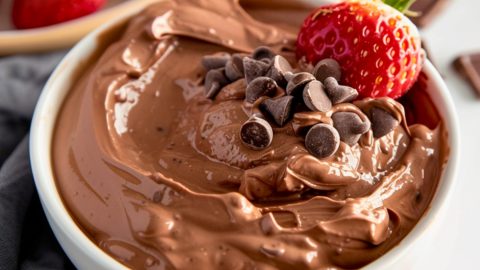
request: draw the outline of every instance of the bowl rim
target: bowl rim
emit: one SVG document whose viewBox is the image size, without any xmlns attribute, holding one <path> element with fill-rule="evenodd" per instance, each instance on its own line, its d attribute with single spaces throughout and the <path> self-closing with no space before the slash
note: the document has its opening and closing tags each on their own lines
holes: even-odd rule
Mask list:
<svg viewBox="0 0 480 270">
<path fill-rule="evenodd" d="M 110 30 L 116 25 L 130 18 L 136 12 L 132 11 L 124 14 L 98 28 L 89 34 L 71 49 L 53 72 L 43 89 L 35 110 L 31 125 L 30 148 L 30 160 L 36 188 L 40 197 L 43 209 L 51 226 L 59 230 L 54 232 L 58 240 L 61 234 L 76 246 L 90 259 L 105 269 L 127 269 L 125 266 L 102 250 L 83 232 L 70 215 L 56 187 L 52 163 L 52 152 L 51 148 L 58 115 L 68 94 L 72 88 L 72 81 L 67 79 L 74 74 L 75 70 L 69 63 L 74 63 L 93 54 L 96 48 L 96 38 L 103 33 Z M 419 240 L 444 211 L 453 191 L 458 165 L 460 145 L 459 123 L 453 100 L 443 79 L 428 59 L 424 66 L 423 70 L 436 87 L 436 95 L 429 94 L 435 106 L 440 113 L 448 135 L 450 150 L 449 157 L 439 184 L 427 211 L 411 231 L 393 248 L 379 258 L 364 267 L 366 269 L 384 268 L 393 265 L 413 244 Z M 73 254 L 66 253 L 75 262 Z M 65 250 L 65 244 L 59 240 L 61 245 Z"/>
<path fill-rule="evenodd" d="M 449 201 L 451 200 L 455 187 L 460 156 L 460 130 L 458 117 L 452 97 L 443 78 L 432 63 L 427 59 L 422 70 L 426 74 L 428 79 L 437 87 L 436 95 L 432 95 L 429 90 L 427 93 L 434 104 L 442 119 L 442 123 L 447 134 L 447 140 L 449 144 L 449 151 L 447 161 L 443 169 L 439 183 L 432 199 L 424 213 L 412 230 L 394 247 L 377 259 L 367 265 L 362 269 L 375 269 L 394 266 L 393 265 L 397 259 L 403 257 L 407 250 L 411 248 L 415 242 L 418 242 L 425 237 L 426 233 L 436 222 L 441 220 L 445 215 Z"/>
<path fill-rule="evenodd" d="M 64 204 L 56 185 L 52 161 L 52 143 L 58 116 L 69 93 L 72 89 L 73 83 L 69 78 L 77 72 L 77 68 L 69 63 L 89 64 L 82 60 L 87 59 L 95 53 L 98 47 L 97 38 L 103 34 L 113 29 L 118 25 L 126 21 L 139 11 L 133 9 L 104 24 L 81 39 L 63 58 L 50 76 L 44 87 L 36 105 L 31 124 L 29 143 L 30 161 L 35 185 L 44 211 L 55 236 L 69 258 L 75 263 L 74 254 L 69 254 L 64 243 L 60 240 L 60 236 L 67 237 L 70 243 L 74 243 L 84 254 L 87 258 L 98 263 L 100 269 L 128 269 L 127 267 L 109 255 L 94 243 L 75 222 Z M 82 75 L 86 69 L 82 67 Z"/>
</svg>

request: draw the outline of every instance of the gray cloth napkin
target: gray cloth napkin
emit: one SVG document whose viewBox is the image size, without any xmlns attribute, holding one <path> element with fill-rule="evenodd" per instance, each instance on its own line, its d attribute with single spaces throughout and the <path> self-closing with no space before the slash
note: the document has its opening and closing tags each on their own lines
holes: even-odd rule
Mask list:
<svg viewBox="0 0 480 270">
<path fill-rule="evenodd" d="M 54 68 L 66 52 L 56 52 L 39 55 L 29 55 L 0 58 L 0 270 L 15 269 L 73 269 L 74 267 L 62 250 L 54 236 L 48 224 L 40 204 L 34 184 L 30 165 L 28 143 L 28 133 L 31 119 L 36 102 L 43 86 Z"/>
</svg>

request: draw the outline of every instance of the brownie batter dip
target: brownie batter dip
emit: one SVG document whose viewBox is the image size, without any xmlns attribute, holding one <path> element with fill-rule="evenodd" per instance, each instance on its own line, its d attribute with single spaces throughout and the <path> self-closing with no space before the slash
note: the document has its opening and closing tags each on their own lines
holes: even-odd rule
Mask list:
<svg viewBox="0 0 480 270">
<path fill-rule="evenodd" d="M 272 65 L 285 58 L 293 68 L 283 79 L 301 71 L 314 72 L 311 67 L 296 61 L 293 52 L 297 30 L 310 9 L 299 6 L 279 6 L 267 1 L 258 6 L 255 1 L 241 5 L 234 0 L 175 0 L 158 2 L 131 19 L 126 29 L 85 72 L 69 95 L 59 116 L 52 151 L 57 185 L 70 214 L 91 240 L 107 253 L 128 267 L 139 269 L 306 269 L 359 268 L 378 258 L 400 242 L 426 211 L 436 189 L 447 156 L 448 148 L 441 122 L 434 129 L 418 124 L 408 126 L 403 105 L 389 98 L 355 100 L 355 93 L 341 101 L 318 103 L 319 97 L 304 92 L 305 108 L 296 108 L 290 116 L 273 110 L 291 102 L 277 89 L 269 94 L 279 106 L 258 104 L 266 98 L 252 98 L 250 83 L 242 76 L 225 81 L 208 79 L 205 56 L 226 57 L 250 57 L 258 46 L 268 46 L 276 54 L 265 56 L 263 63 Z M 272 128 L 265 145 L 252 145 L 241 135 L 245 122 L 254 121 Z M 309 150 L 309 139 L 313 144 L 324 129 L 332 134 L 331 153 Z M 339 112 L 353 113 L 359 117 L 347 118 L 359 125 L 357 134 L 345 134 L 347 126 L 335 122 Z M 318 128 L 316 134 L 304 135 L 312 125 Z M 381 122 L 375 123 L 375 115 L 388 115 Z M 261 113 L 266 110 L 273 114 L 264 119 Z M 294 92 L 296 85 L 284 86 Z M 309 83 L 314 90 L 320 83 Z M 307 110 L 324 106 L 328 109 Z"/>
</svg>

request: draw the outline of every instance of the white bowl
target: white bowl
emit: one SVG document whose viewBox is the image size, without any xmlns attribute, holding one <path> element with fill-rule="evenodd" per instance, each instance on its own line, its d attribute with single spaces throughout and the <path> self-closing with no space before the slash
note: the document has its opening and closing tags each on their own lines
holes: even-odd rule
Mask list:
<svg viewBox="0 0 480 270">
<path fill-rule="evenodd" d="M 87 237 L 71 218 L 61 199 L 54 180 L 51 150 L 56 119 L 63 102 L 75 82 L 71 78 L 77 74 L 78 67 L 70 63 L 81 63 L 95 52 L 97 45 L 97 38 L 103 33 L 131 16 L 133 12 L 129 12 L 91 33 L 75 46 L 65 57 L 48 80 L 36 108 L 31 128 L 30 147 L 30 153 L 32 168 L 36 186 L 46 215 L 55 235 L 63 248 L 76 267 L 83 269 L 125 269 L 127 268 L 104 252 Z M 443 80 L 431 63 L 427 60 L 424 70 L 429 79 L 427 91 L 431 97 L 445 124 L 448 135 L 450 150 L 449 160 L 435 195 L 428 210 L 424 216 L 409 234 L 394 248 L 380 258 L 365 267 L 367 269 L 392 269 L 394 264 L 396 269 L 405 269 L 405 261 L 405 253 L 411 253 L 415 244 L 421 242 L 421 240 L 445 211 L 452 193 L 459 157 L 459 129 L 457 117 L 450 94 Z"/>
</svg>

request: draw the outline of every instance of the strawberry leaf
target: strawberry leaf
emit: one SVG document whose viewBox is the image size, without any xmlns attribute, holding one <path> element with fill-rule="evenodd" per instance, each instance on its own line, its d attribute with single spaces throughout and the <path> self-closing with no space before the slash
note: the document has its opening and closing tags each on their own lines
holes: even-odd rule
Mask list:
<svg viewBox="0 0 480 270">
<path fill-rule="evenodd" d="M 416 1 L 414 0 L 383 0 L 384 3 L 391 6 L 396 9 L 403 13 L 404 12 L 406 12 L 411 5 Z"/>
</svg>

